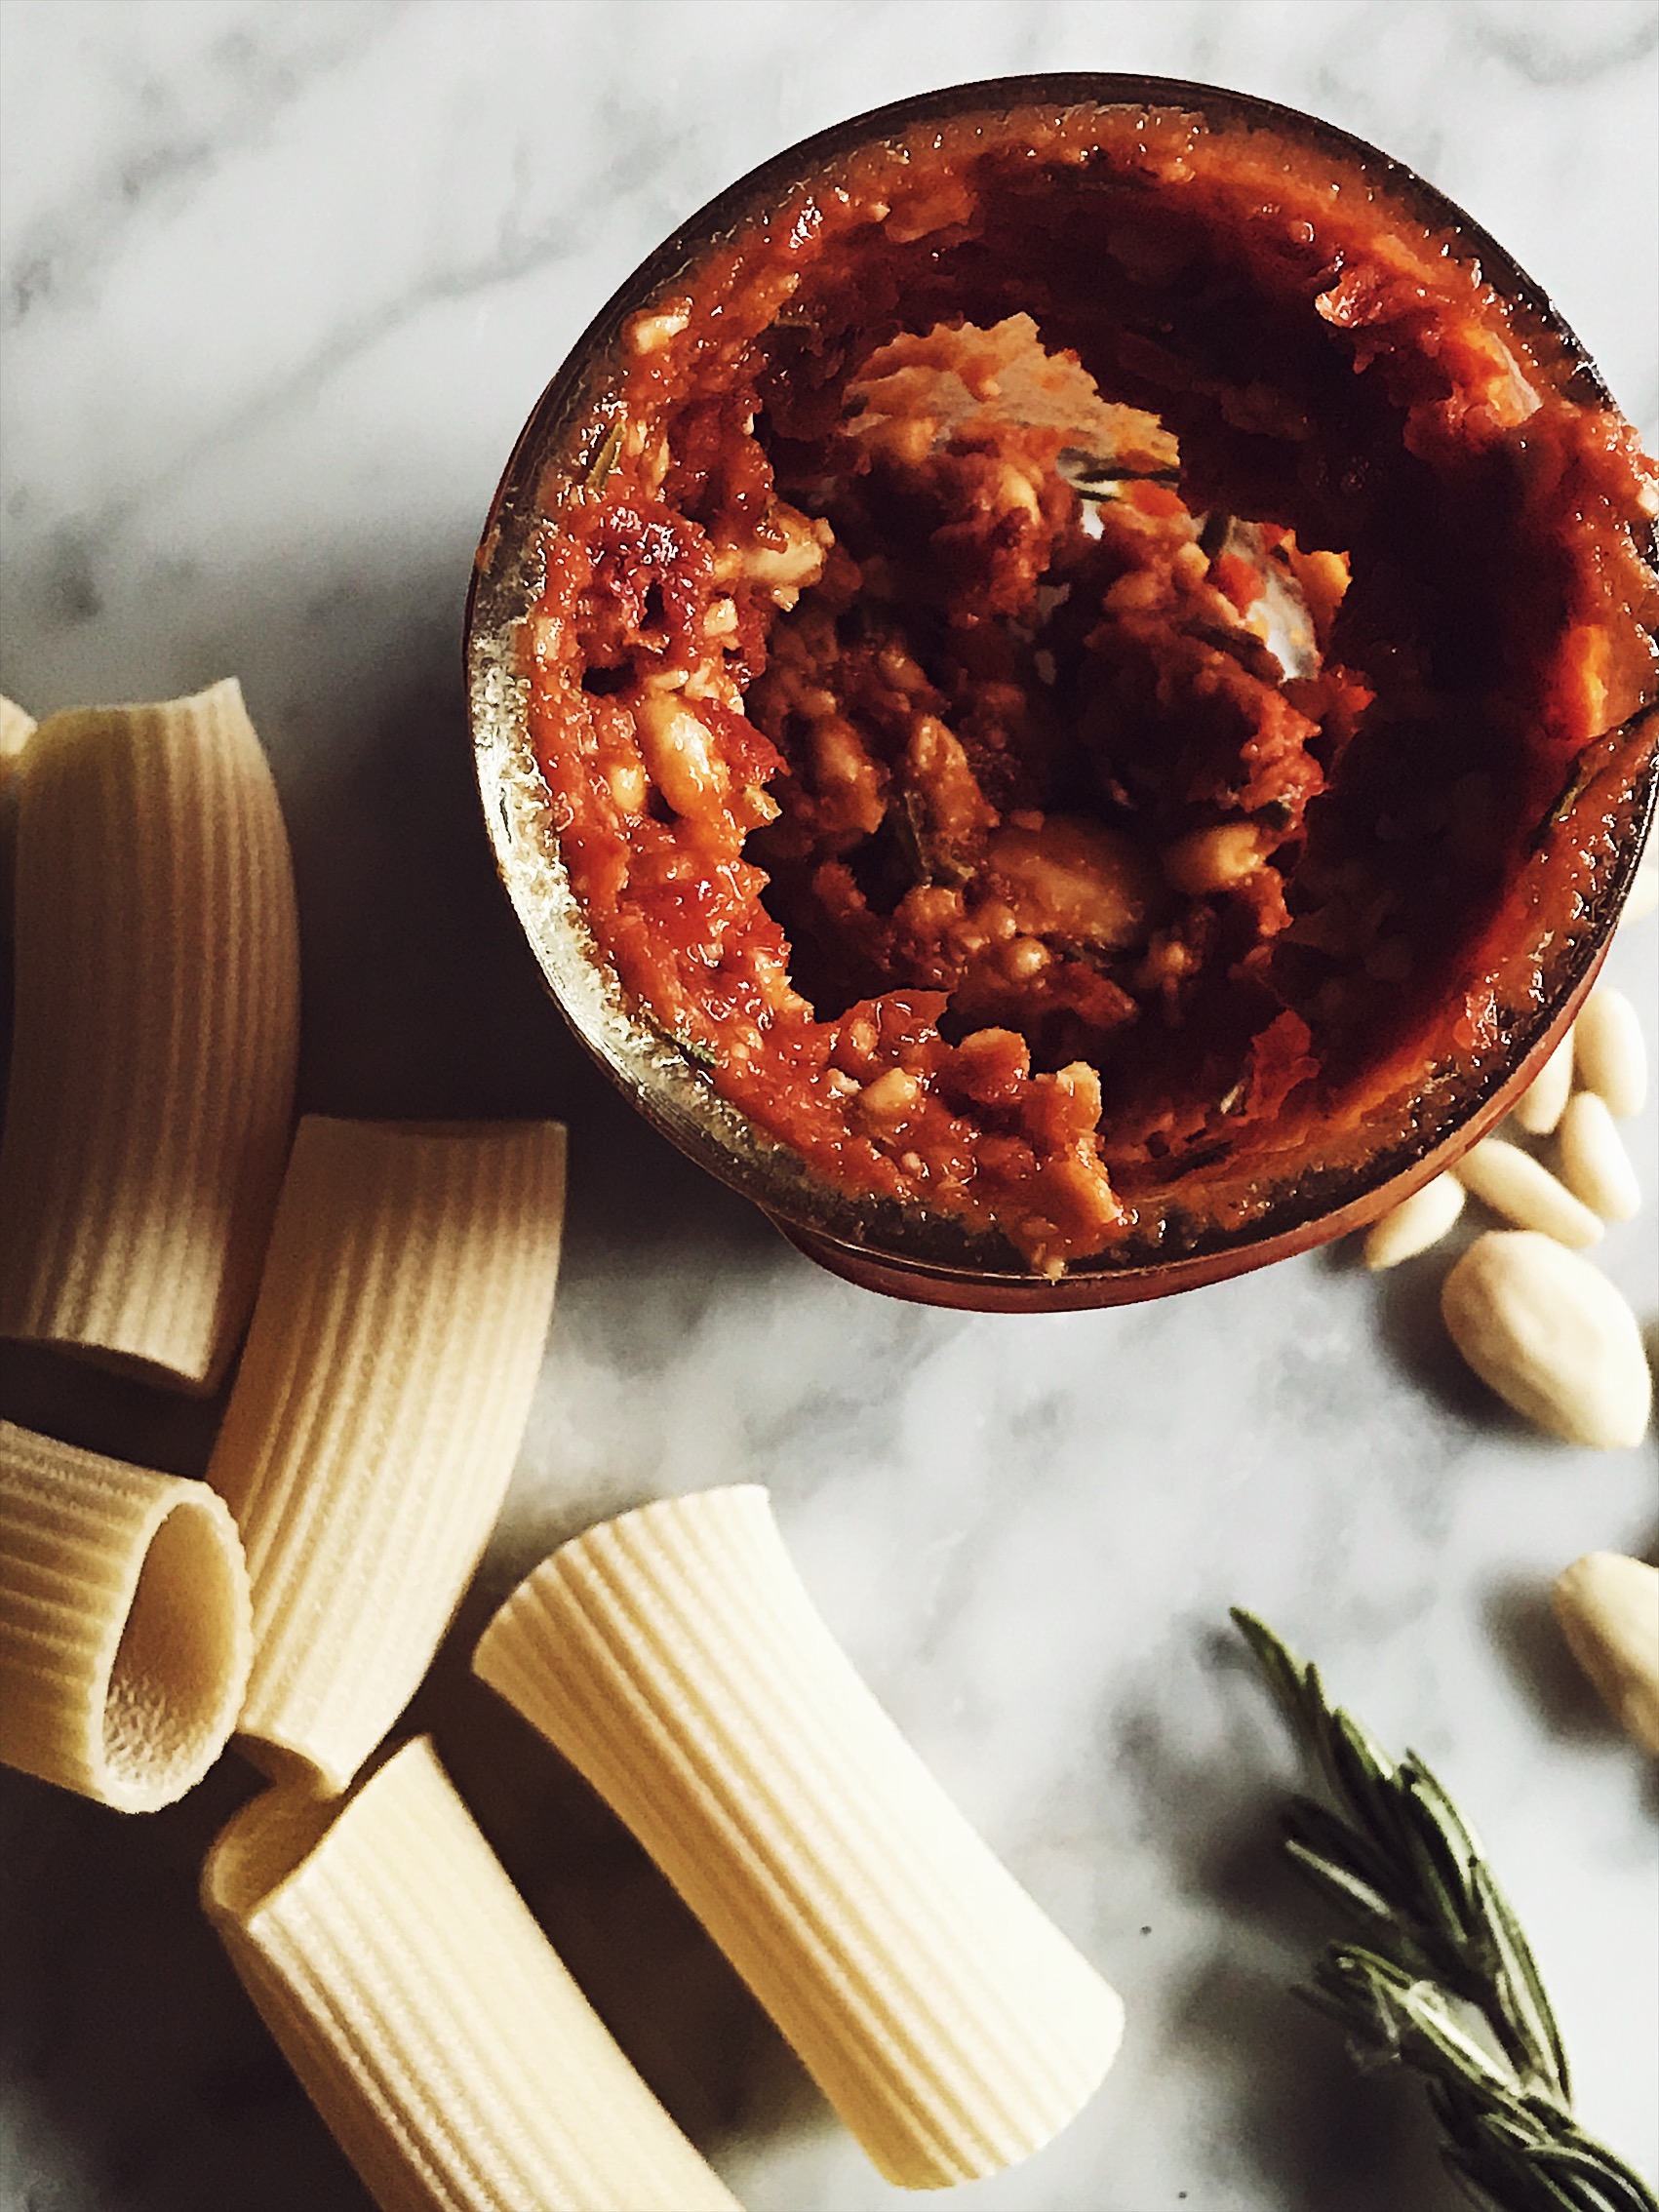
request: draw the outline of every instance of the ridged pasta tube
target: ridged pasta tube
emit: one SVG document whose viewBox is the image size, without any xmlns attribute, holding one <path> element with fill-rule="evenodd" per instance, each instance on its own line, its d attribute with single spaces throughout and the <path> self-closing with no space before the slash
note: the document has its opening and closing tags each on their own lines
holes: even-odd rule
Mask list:
<svg viewBox="0 0 1659 2212">
<path fill-rule="evenodd" d="M 984 2176 L 1034 2152 L 1073 2118 L 1103 2077 L 1121 2039 L 1123 2005 L 964 1821 L 865 1686 L 812 1606 L 782 1547 L 764 1489 L 742 1485 L 653 1504 L 598 1526 L 555 1552 L 505 1602 L 478 1645 L 475 1669 L 572 1760 L 630 1826 L 736 1966 L 884 2175 L 905 2187 L 935 2188 Z"/>
<path fill-rule="evenodd" d="M 0 1422 L 0 1760 L 125 1811 L 151 1811 L 178 1798 L 206 1772 L 230 1737 L 247 1681 L 251 1652 L 249 1588 L 234 1521 L 220 1499 L 204 1483 L 124 1464 Z"/>
<path fill-rule="evenodd" d="M 215 1387 L 248 1317 L 289 1138 L 297 1040 L 297 930 L 290 855 L 273 781 L 234 680 L 166 704 L 79 710 L 51 716 L 29 736 L 19 780 L 15 1035 L 0 1165 L 0 1335 L 53 1343 L 193 1391 Z"/>
<path fill-rule="evenodd" d="M 304 1119 L 281 1194 L 258 1301 L 208 1477 L 237 1517 L 253 1589 L 256 1662 L 240 1728 L 251 1754 L 280 1776 L 299 1758 L 325 1793 L 342 1790 L 415 1690 L 481 1554 L 512 1472 L 535 1384 L 554 1293 L 563 1212 L 564 1130 L 547 1123 L 441 1127 Z"/>
<path fill-rule="evenodd" d="M 401 1750 L 337 1812 L 282 1788 L 254 1800 L 223 1832 L 205 1864 L 202 1898 L 239 1974 L 296 2073 L 382 2212 L 736 2212 L 734 2200 L 655 2100 L 598 2019 L 517 1894 L 423 1738 Z"/>
</svg>

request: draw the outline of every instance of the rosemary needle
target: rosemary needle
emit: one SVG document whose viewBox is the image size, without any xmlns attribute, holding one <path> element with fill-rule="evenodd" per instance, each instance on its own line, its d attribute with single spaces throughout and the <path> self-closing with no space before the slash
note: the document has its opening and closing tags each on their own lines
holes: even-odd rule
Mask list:
<svg viewBox="0 0 1659 2212">
<path fill-rule="evenodd" d="M 1350 1714 L 1328 1702 L 1317 1668 L 1300 1660 L 1259 1619 L 1237 1607 L 1231 1612 L 1303 1746 L 1317 1761 L 1336 1807 L 1297 1796 L 1284 1815 L 1285 1848 L 1290 1858 L 1356 1929 L 1360 1940 L 1331 1943 L 1300 1995 L 1345 2029 L 1351 2053 L 1363 2064 L 1397 2059 L 1422 2074 L 1446 2140 L 1442 2155 L 1473 2203 L 1497 2212 L 1659 2212 L 1647 2185 L 1573 2119 L 1567 2059 L 1530 1949 L 1467 1823 L 1424 1762 L 1409 1751 L 1397 1765 Z"/>
</svg>

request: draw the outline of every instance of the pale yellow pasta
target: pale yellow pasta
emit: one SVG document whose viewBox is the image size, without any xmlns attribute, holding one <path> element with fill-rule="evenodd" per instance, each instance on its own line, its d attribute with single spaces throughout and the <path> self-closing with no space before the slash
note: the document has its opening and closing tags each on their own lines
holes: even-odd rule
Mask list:
<svg viewBox="0 0 1659 2212">
<path fill-rule="evenodd" d="M 940 2187 L 986 2175 L 1036 2151 L 1076 2114 L 1109 2068 L 1122 2033 L 1122 2004 L 968 1827 L 866 1688 L 813 1607 L 783 1549 L 763 1488 L 740 1486 L 654 1504 L 599 1526 L 554 1553 L 511 1597 L 484 1634 L 475 1669 L 565 1754 L 627 1822 L 726 1952 L 886 2177 L 911 2188 Z"/>
<path fill-rule="evenodd" d="M 248 1677 L 252 1643 L 247 1577 L 233 1520 L 219 1498 L 204 1483 L 128 1465 L 0 1422 L 0 1760 L 125 1811 L 150 1811 L 178 1797 L 205 1773 L 231 1735 Z"/>
<path fill-rule="evenodd" d="M 646 2087 L 569 1976 L 422 1739 L 404 1747 L 338 1812 L 281 1788 L 253 1802 L 223 1832 L 204 1868 L 203 1900 L 251 1996 L 382 2212 L 736 2212 L 734 2200 Z"/>
<path fill-rule="evenodd" d="M 513 1470 L 540 1363 L 557 1273 L 564 1192 L 564 1130 L 548 1123 L 442 1127 L 308 1119 L 301 1122 L 279 1205 L 254 1319 L 209 1474 L 242 1529 L 253 1593 L 256 1659 L 240 1730 L 252 1755 L 280 1775 L 297 1758 L 324 1792 L 342 1790 L 416 1688 L 480 1556 Z"/>
<path fill-rule="evenodd" d="M 297 1034 L 297 934 L 290 854 L 273 783 L 236 684 L 228 680 L 187 700 L 54 714 L 29 737 L 19 781 L 15 1037 L 0 1163 L 0 1335 L 51 1342 L 189 1390 L 214 1387 L 247 1320 L 290 1132 Z"/>
</svg>

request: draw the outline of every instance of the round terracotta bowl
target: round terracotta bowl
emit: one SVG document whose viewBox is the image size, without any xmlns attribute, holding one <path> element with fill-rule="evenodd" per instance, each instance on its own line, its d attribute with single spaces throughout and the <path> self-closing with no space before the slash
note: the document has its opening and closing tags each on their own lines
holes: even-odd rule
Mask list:
<svg viewBox="0 0 1659 2212">
<path fill-rule="evenodd" d="M 1237 94 L 1171 80 L 1085 74 L 1000 80 L 933 93 L 864 115 L 802 142 L 752 173 L 689 220 L 620 286 L 545 390 L 512 453 L 492 508 L 472 577 L 466 642 L 471 722 L 486 820 L 505 887 L 557 1003 L 585 1047 L 649 1121 L 698 1163 L 764 1209 L 802 1250 L 842 1277 L 903 1298 L 988 1311 L 1055 1311 L 1142 1300 L 1221 1280 L 1311 1247 L 1370 1222 L 1450 1163 L 1498 1120 L 1541 1066 L 1592 984 L 1639 859 L 1655 794 L 1655 716 L 1643 705 L 1570 757 L 1509 887 L 1507 938 L 1482 940 L 1491 983 L 1472 1049 L 1461 997 L 1443 1006 L 1444 1051 L 1420 1062 L 1408 1086 L 1381 1086 L 1331 1124 L 1304 1116 L 1275 1146 L 1183 1162 L 1169 1192 L 1136 1231 L 1051 1281 L 1031 1271 L 1002 1237 L 914 1205 L 849 1195 L 751 1123 L 624 989 L 601 950 L 564 866 L 559 820 L 532 740 L 526 623 L 545 584 L 547 533 L 593 477 L 596 426 L 623 379 L 627 320 L 667 297 L 711 253 L 835 183 L 869 149 L 924 147 L 971 119 L 1061 118 L 1072 133 L 1136 116 L 1192 118 L 1205 136 L 1271 132 L 1308 173 L 1450 240 L 1551 362 L 1556 389 L 1590 414 L 1612 404 L 1597 370 L 1538 286 L 1477 224 L 1402 166 L 1323 122 Z M 1624 522 L 1642 562 L 1654 563 L 1651 518 L 1636 504 Z M 1548 895 L 1570 873 L 1570 897 Z"/>
</svg>

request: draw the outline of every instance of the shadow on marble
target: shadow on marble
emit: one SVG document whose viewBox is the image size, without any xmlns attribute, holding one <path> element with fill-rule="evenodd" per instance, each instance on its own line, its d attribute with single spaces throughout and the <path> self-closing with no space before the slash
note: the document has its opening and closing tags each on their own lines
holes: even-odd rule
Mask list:
<svg viewBox="0 0 1659 2212">
<path fill-rule="evenodd" d="M 5 1960 L 5 2003 L 0 2009 L 0 2071 L 10 2083 L 9 2140 L 0 2146 L 0 2201 L 49 2212 L 372 2212 L 371 2203 L 263 2029 L 195 1901 L 201 1861 L 218 1829 L 260 1785 L 253 1771 L 228 1755 L 185 1800 L 153 1816 L 124 1816 L 12 1772 L 0 1772 L 0 1852 L 8 1876 L 0 1890 L 0 1955 Z"/>
<path fill-rule="evenodd" d="M 1614 1737 L 1619 1731 L 1585 1675 L 1573 1659 L 1553 1611 L 1548 1584 L 1529 1577 L 1513 1577 L 1490 1590 L 1483 1604 L 1484 1621 L 1500 1658 L 1539 1718 L 1555 1737 L 1587 1742 Z"/>
<path fill-rule="evenodd" d="M 302 922 L 304 1020 L 299 1086 L 302 1110 L 357 1116 L 457 1118 L 557 1117 L 571 1127 L 572 1174 L 569 1229 L 573 1250 L 669 1244 L 773 1250 L 777 1235 L 762 1217 L 653 1133 L 587 1056 L 553 1005 L 494 871 L 474 780 L 456 640 L 439 636 L 397 670 L 380 705 L 358 721 L 337 753 L 313 760 L 284 800 L 294 849 Z"/>
<path fill-rule="evenodd" d="M 1548 1585 L 1519 1578 L 1502 1583 L 1488 1595 L 1483 1611 L 1496 1650 L 1544 1725 L 1555 1738 L 1589 1747 L 1598 1744 L 1629 1753 L 1631 1746 L 1571 1654 L 1552 1609 Z M 1646 1759 L 1640 1765 L 1640 1786 L 1649 1815 L 1659 1820 L 1659 1768 Z M 1659 1545 L 1649 1544 L 1644 1557 L 1651 1562 Z"/>
<path fill-rule="evenodd" d="M 1166 1861 L 1170 1887 L 1193 1902 L 1220 1931 L 1209 1941 L 1194 1938 L 1195 1960 L 1166 2002 L 1165 2035 L 1171 2048 L 1196 2056 L 1226 2094 L 1238 2182 L 1284 2212 L 1454 2212 L 1466 2202 L 1440 2162 L 1435 2133 L 1420 2086 L 1402 2070 L 1363 2071 L 1348 2058 L 1339 2031 L 1294 1995 L 1322 1947 L 1342 1931 L 1283 1856 L 1279 1819 L 1295 1781 L 1270 1793 L 1248 1747 L 1261 1740 L 1261 1680 L 1234 1637 L 1207 1638 L 1202 1660 L 1221 1706 L 1238 1715 L 1213 1757 L 1175 1740 L 1162 1700 L 1120 1703 L 1104 1727 L 1103 1758 L 1129 1779 L 1143 1808 L 1144 1832 Z"/>
<path fill-rule="evenodd" d="M 1481 1224 L 1462 1219 L 1442 1241 L 1419 1255 L 1368 1277 L 1373 1288 L 1374 1339 L 1390 1364 L 1442 1407 L 1468 1419 L 1499 1426 L 1518 1440 L 1536 1435 L 1483 1387 L 1458 1354 L 1440 1315 L 1441 1288 L 1453 1264 L 1481 1231 Z M 1354 1233 L 1318 1248 L 1314 1263 L 1328 1275 L 1366 1280 L 1363 1234 Z"/>
<path fill-rule="evenodd" d="M 1315 1247 L 1314 1264 L 1327 1273 L 1346 1277 L 1364 1273 L 1363 1253 L 1364 1234 L 1357 1231 L 1334 1239 Z"/>
<path fill-rule="evenodd" d="M 1442 1244 L 1375 1277 L 1375 1339 L 1390 1363 L 1444 1409 L 1515 1441 L 1536 1439 L 1537 1433 L 1511 1411 L 1480 1381 L 1458 1353 L 1442 1319 L 1440 1301 L 1444 1277 L 1480 1229 L 1459 1224 Z"/>
<path fill-rule="evenodd" d="M 45 1346 L 0 1341 L 0 1417 L 80 1447 L 194 1479 L 204 1477 L 224 1404 L 223 1393 L 203 1400 L 162 1390 Z"/>
</svg>

